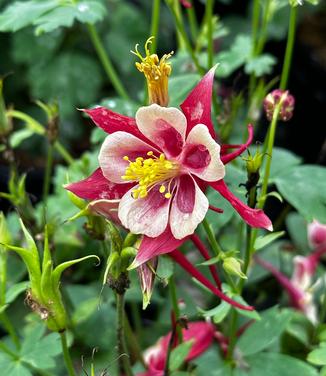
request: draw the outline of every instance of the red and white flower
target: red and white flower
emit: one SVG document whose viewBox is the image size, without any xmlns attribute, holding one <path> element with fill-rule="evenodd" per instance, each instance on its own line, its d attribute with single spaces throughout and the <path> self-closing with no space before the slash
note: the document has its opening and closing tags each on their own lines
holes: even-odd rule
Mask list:
<svg viewBox="0 0 326 376">
<path fill-rule="evenodd" d="M 192 346 L 186 358 L 186 361 L 190 361 L 198 357 L 210 347 L 213 342 L 215 333 L 214 325 L 208 322 L 201 321 L 188 323 L 188 329 L 182 329 L 182 333 L 184 342 L 193 341 Z M 147 371 L 137 375 L 140 376 L 163 376 L 166 364 L 169 345 L 171 340 L 172 332 L 159 339 L 155 345 L 147 349 L 144 354 L 145 362 L 147 366 Z M 175 347 L 176 343 L 172 346 Z"/>
<path fill-rule="evenodd" d="M 97 125 L 109 134 L 102 145 L 99 156 L 99 168 L 87 179 L 67 185 L 66 188 L 80 197 L 91 201 L 90 206 L 100 214 L 120 221 L 123 226 L 133 233 L 144 235 L 144 239 L 148 238 L 147 244 L 154 240 L 151 253 L 146 247 L 147 256 L 143 257 L 144 248 L 142 244 L 137 259 L 138 266 L 158 254 L 172 251 L 194 232 L 199 223 L 203 220 L 210 205 L 204 193 L 206 187 L 210 185 L 229 201 L 247 223 L 253 227 L 272 228 L 270 220 L 261 210 L 249 208 L 229 191 L 223 180 L 225 173 L 225 165 L 243 152 L 252 141 L 252 127 L 249 125 L 249 139 L 244 145 L 225 145 L 221 148 L 215 140 L 215 133 L 211 119 L 211 95 L 215 68 L 212 68 L 193 90 L 181 105 L 181 109 L 162 107 L 156 104 L 141 108 L 137 111 L 135 119 L 115 113 L 108 109 L 100 107 L 85 111 Z M 231 153 L 225 153 L 231 147 L 237 149 Z"/>
</svg>

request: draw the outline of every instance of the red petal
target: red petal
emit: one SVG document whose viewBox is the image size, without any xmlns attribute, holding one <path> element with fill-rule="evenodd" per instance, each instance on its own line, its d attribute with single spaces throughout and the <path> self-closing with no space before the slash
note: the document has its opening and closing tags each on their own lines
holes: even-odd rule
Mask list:
<svg viewBox="0 0 326 376">
<path fill-rule="evenodd" d="M 211 108 L 212 92 L 214 77 L 216 66 L 213 66 L 206 74 L 190 93 L 185 100 L 180 106 L 187 119 L 187 135 L 193 127 L 198 124 L 203 124 L 207 126 L 212 137 L 215 138 L 215 133 L 212 121 L 211 120 Z"/>
<path fill-rule="evenodd" d="M 264 228 L 272 232 L 273 228 L 271 221 L 261 209 L 253 209 L 249 207 L 245 204 L 230 191 L 223 180 L 222 180 L 208 184 L 221 194 L 225 199 L 229 201 L 234 208 L 245 221 L 248 224 L 253 227 L 260 228 Z"/>
<path fill-rule="evenodd" d="M 95 108 L 82 110 L 90 116 L 93 121 L 99 128 L 103 129 L 106 133 L 110 134 L 114 133 L 118 131 L 123 131 L 131 134 L 135 136 L 144 141 L 149 142 L 145 136 L 141 133 L 137 127 L 135 119 L 133 118 L 116 113 L 104 107 L 97 107 Z"/>
<path fill-rule="evenodd" d="M 225 164 L 229 163 L 231 161 L 244 152 L 249 146 L 252 142 L 254 133 L 253 131 L 253 127 L 250 123 L 248 126 L 248 138 L 245 144 L 244 144 L 237 146 L 237 150 L 231 153 L 224 155 L 221 156 L 221 161 Z M 226 149 L 224 144 L 224 149 L 222 145 L 221 153 Z M 229 145 L 229 147 L 233 147 L 236 145 Z"/>
<path fill-rule="evenodd" d="M 147 261 L 158 255 L 167 253 L 171 252 L 183 244 L 183 242 L 188 238 L 180 239 L 175 239 L 173 236 L 169 226 L 168 226 L 166 230 L 159 236 L 155 238 L 151 238 L 146 236 L 144 236 L 139 247 L 136 258 L 130 267 L 130 269 L 137 267 Z"/>
<path fill-rule="evenodd" d="M 78 182 L 68 184 L 64 187 L 82 199 L 91 200 L 107 199 L 110 200 L 115 199 L 119 199 L 135 184 L 116 184 L 109 181 L 103 176 L 102 170 L 98 168 L 87 178 Z"/>
</svg>

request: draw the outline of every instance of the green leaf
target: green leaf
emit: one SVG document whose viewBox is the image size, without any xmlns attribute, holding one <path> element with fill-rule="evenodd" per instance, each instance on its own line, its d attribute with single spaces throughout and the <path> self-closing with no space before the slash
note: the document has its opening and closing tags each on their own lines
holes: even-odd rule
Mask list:
<svg viewBox="0 0 326 376">
<path fill-rule="evenodd" d="M 256 322 L 250 326 L 240 338 L 238 344 L 239 349 L 240 349 L 244 356 L 247 356 L 255 354 L 267 348 L 277 340 L 285 329 L 291 317 L 292 313 L 287 310 L 280 311 L 276 306 L 264 312 L 261 316 L 261 320 Z"/>
<path fill-rule="evenodd" d="M 34 133 L 31 129 L 25 128 L 24 129 L 18 130 L 11 134 L 9 142 L 11 147 L 14 148 L 18 147 L 22 142 L 33 135 L 34 135 Z"/>
<path fill-rule="evenodd" d="M 99 299 L 100 298 L 96 297 L 84 301 L 78 305 L 72 316 L 72 322 L 76 325 L 80 324 L 85 321 L 98 309 L 99 305 Z"/>
<path fill-rule="evenodd" d="M 192 73 L 190 74 L 185 74 L 178 76 L 174 77 L 172 76 L 169 80 L 169 95 L 170 93 L 169 102 L 169 106 L 174 107 L 178 106 L 184 101 L 186 97 L 193 87 L 197 84 L 201 77 L 197 74 Z"/>
<path fill-rule="evenodd" d="M 278 231 L 280 232 L 275 232 L 262 236 L 257 237 L 254 244 L 254 249 L 257 251 L 265 247 L 284 235 L 285 233 L 285 231 Z"/>
<path fill-rule="evenodd" d="M 27 80 L 31 87 L 32 95 L 45 101 L 49 101 L 57 98 L 62 116 L 69 116 L 76 113 L 76 107 L 80 108 L 94 102 L 98 94 L 99 89 L 102 83 L 102 75 L 97 61 L 87 55 L 73 52 L 65 52 L 49 61 L 37 63 L 31 67 L 27 74 Z"/>
<path fill-rule="evenodd" d="M 244 371 L 245 370 L 236 369 L 233 376 L 277 376 L 291 376 L 295 375 L 302 376 L 317 376 L 318 372 L 312 367 L 307 364 L 301 360 L 285 355 L 277 353 L 266 353 L 262 352 L 254 355 L 245 359 L 248 366 L 248 372 Z"/>
<path fill-rule="evenodd" d="M 69 4 L 58 7 L 48 12 L 33 22 L 37 26 L 36 30 L 36 34 L 39 34 L 53 31 L 60 27 L 71 27 L 76 19 L 77 20 L 83 23 L 88 23 L 93 24 L 98 21 L 102 20 L 105 15 L 106 11 L 105 7 L 99 1 L 93 1 L 85 0 Z"/>
<path fill-rule="evenodd" d="M 223 300 L 220 304 L 213 308 L 209 310 L 204 310 L 200 308 L 198 308 L 199 312 L 205 317 L 213 317 L 213 320 L 215 324 L 222 322 L 229 312 L 231 308 L 230 304 L 229 304 L 224 301 Z"/>
<path fill-rule="evenodd" d="M 61 345 L 60 338 L 58 333 L 52 333 L 48 335 L 44 336 L 45 327 L 42 323 L 42 325 L 38 325 L 30 332 L 28 334 L 22 344 L 21 350 L 20 352 L 21 360 L 32 366 L 37 368 L 44 369 L 52 368 L 56 365 L 54 358 L 57 355 L 61 353 Z"/>
<path fill-rule="evenodd" d="M 215 74 L 219 77 L 226 77 L 228 76 L 243 65 L 249 57 L 251 53 L 251 39 L 249 36 L 240 34 L 235 39 L 230 50 L 221 52 L 215 56 L 215 62 L 220 64 Z"/>
<path fill-rule="evenodd" d="M 169 367 L 170 371 L 174 371 L 178 369 L 182 364 L 185 360 L 190 351 L 193 344 L 193 340 L 189 341 L 188 341 L 181 344 L 171 351 L 169 362 Z"/>
<path fill-rule="evenodd" d="M 279 176 L 275 179 L 275 183 L 278 189 L 284 198 L 303 215 L 305 219 L 310 223 L 314 218 L 322 223 L 326 223 L 326 168 L 319 166 L 305 165 L 303 166 L 296 166 L 292 168 L 285 173 Z"/>
<path fill-rule="evenodd" d="M 2 374 L 8 376 L 33 376 L 31 371 L 27 368 L 25 364 L 21 363 L 21 361 L 20 360 L 16 360 L 4 353 L 0 353 L 0 365 Z"/>
<path fill-rule="evenodd" d="M 285 149 L 276 147 L 273 150 L 273 154 L 272 159 L 270 175 L 270 183 L 274 182 L 275 178 L 279 176 L 288 172 L 290 168 L 301 164 L 302 158 L 291 152 Z M 265 175 L 262 172 L 261 176 Z M 265 169 L 265 165 L 263 169 Z"/>
<path fill-rule="evenodd" d="M 326 342 L 324 342 L 320 344 L 320 347 L 310 352 L 307 357 L 308 362 L 309 362 L 315 365 L 321 366 L 326 365 Z"/>
<path fill-rule="evenodd" d="M 245 68 L 245 73 L 250 74 L 254 73 L 253 74 L 257 77 L 263 76 L 263 75 L 272 73 L 273 67 L 276 63 L 276 58 L 273 56 L 269 54 L 264 54 L 259 56 L 258 56 L 251 59 L 246 63 Z"/>
<path fill-rule="evenodd" d="M 26 291 L 30 284 L 30 282 L 28 281 L 23 281 L 25 282 L 20 282 L 15 284 L 6 290 L 6 304 L 9 304 L 13 302 L 22 292 Z"/>
<path fill-rule="evenodd" d="M 50 10 L 54 8 L 58 5 L 58 0 L 44 0 L 40 1 L 34 0 L 32 1 L 27 1 L 15 2 L 7 7 L 4 12 L 0 14 L 0 31 L 7 32 L 5 31 L 10 31 L 14 32 L 33 23 L 40 16 Z"/>
</svg>

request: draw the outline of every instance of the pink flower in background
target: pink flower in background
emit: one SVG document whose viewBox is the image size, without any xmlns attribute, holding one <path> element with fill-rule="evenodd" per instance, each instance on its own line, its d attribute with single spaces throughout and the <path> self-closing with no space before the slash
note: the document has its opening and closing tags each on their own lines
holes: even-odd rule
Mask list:
<svg viewBox="0 0 326 376">
<path fill-rule="evenodd" d="M 181 5 L 186 8 L 190 8 L 192 7 L 192 3 L 186 0 L 180 0 Z"/>
<path fill-rule="evenodd" d="M 316 247 L 323 244 L 326 244 L 326 225 L 321 223 L 316 220 L 315 219 L 312 223 L 308 224 L 308 240 L 310 244 L 312 247 Z"/>
<path fill-rule="evenodd" d="M 190 361 L 199 356 L 209 348 L 213 341 L 215 330 L 214 325 L 208 322 L 193 322 L 188 324 L 188 329 L 182 329 L 183 338 L 184 342 L 193 341 L 193 344 L 186 358 L 186 361 Z M 171 340 L 172 332 L 163 337 L 152 347 L 146 350 L 144 355 L 145 361 L 148 368 L 146 372 L 137 375 L 140 376 L 163 376 L 166 364 L 169 345 Z M 174 348 L 177 344 L 175 342 L 173 346 Z"/>
<path fill-rule="evenodd" d="M 295 256 L 293 260 L 294 266 L 293 275 L 290 279 L 278 270 L 270 263 L 255 256 L 255 261 L 271 273 L 285 289 L 289 297 L 292 306 L 303 312 L 312 323 L 317 323 L 317 310 L 314 301 L 313 286 L 316 270 L 320 259 L 326 252 L 326 242 L 325 244 L 320 245 L 308 256 Z"/>
<path fill-rule="evenodd" d="M 100 214 L 120 221 L 123 226 L 135 234 L 141 234 L 154 239 L 161 245 L 171 239 L 177 244 L 181 244 L 185 238 L 193 233 L 198 225 L 204 218 L 209 207 L 208 201 L 203 191 L 209 185 L 226 198 L 248 224 L 254 227 L 261 227 L 271 230 L 272 226 L 269 219 L 262 210 L 251 209 L 230 192 L 223 180 L 225 169 L 224 165 L 238 156 L 248 147 L 252 140 L 252 127 L 249 125 L 249 139 L 244 145 L 226 145 L 221 149 L 215 138 L 215 133 L 211 119 L 211 95 L 215 68 L 212 68 L 188 96 L 181 106 L 182 112 L 176 108 L 167 108 L 154 104 L 139 109 L 136 114 L 136 119 L 130 118 L 101 107 L 86 111 L 97 125 L 109 134 L 103 144 L 99 156 L 99 168 L 87 179 L 67 185 L 66 188 L 81 198 L 91 200 L 91 207 Z M 142 245 L 137 259 L 139 264 L 145 262 L 155 256 L 147 251 L 148 257 L 142 257 Z M 172 251 L 163 246 L 153 252 L 158 254 Z M 226 155 L 226 150 L 232 147 L 236 150 Z"/>
</svg>

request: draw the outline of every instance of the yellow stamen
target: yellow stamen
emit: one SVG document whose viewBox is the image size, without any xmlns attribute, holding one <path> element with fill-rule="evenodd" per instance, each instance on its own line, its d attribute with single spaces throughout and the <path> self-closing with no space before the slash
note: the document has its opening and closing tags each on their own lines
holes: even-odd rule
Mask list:
<svg viewBox="0 0 326 376">
<path fill-rule="evenodd" d="M 156 103 L 162 106 L 167 106 L 168 102 L 168 77 L 171 73 L 171 63 L 166 61 L 173 55 L 173 51 L 168 54 L 164 54 L 160 60 L 157 54 L 150 54 L 149 46 L 154 38 L 153 36 L 146 40 L 145 47 L 145 56 L 142 56 L 138 49 L 138 43 L 135 47 L 135 51 L 130 51 L 135 55 L 142 61 L 135 63 L 137 69 L 144 74 L 147 81 L 147 84 L 149 96 L 149 103 Z"/>
<path fill-rule="evenodd" d="M 129 161 L 129 166 L 126 168 L 125 175 L 121 178 L 126 181 L 137 181 L 140 186 L 132 191 L 133 198 L 145 198 L 151 189 L 158 184 L 161 184 L 159 190 L 166 198 L 171 198 L 171 187 L 174 176 L 175 178 L 179 171 L 179 166 L 177 162 L 167 160 L 164 154 L 160 154 L 158 158 L 152 151 L 147 153 L 150 158 L 145 159 L 141 157 L 137 157 L 134 161 L 130 161 L 126 155 L 123 159 Z M 166 187 L 165 182 L 168 182 Z"/>
</svg>

